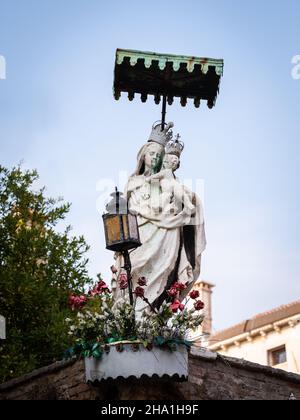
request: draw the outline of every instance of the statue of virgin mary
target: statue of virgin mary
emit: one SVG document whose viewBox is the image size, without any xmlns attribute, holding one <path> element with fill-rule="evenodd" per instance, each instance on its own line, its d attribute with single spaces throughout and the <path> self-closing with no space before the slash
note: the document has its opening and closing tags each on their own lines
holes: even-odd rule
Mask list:
<svg viewBox="0 0 300 420">
<path fill-rule="evenodd" d="M 199 278 L 201 266 L 201 257 L 206 245 L 203 210 L 201 201 L 197 196 L 174 177 L 177 183 L 182 189 L 182 204 L 171 212 L 166 212 L 160 206 L 160 197 L 164 192 L 159 182 L 149 182 L 149 177 L 160 172 L 165 151 L 165 147 L 172 135 L 170 129 L 174 126 L 171 122 L 161 131 L 161 123 L 157 122 L 153 126 L 149 140 L 140 150 L 137 157 L 137 166 L 133 175 L 129 178 L 125 192 L 128 203 L 129 211 L 137 215 L 139 229 L 142 246 L 131 252 L 132 274 L 133 289 L 138 286 L 137 282 L 140 277 L 144 277 L 148 280 L 145 294 L 151 304 L 158 309 L 168 296 L 167 292 L 177 280 L 187 286 L 181 297 L 183 299 L 192 288 L 195 281 Z M 116 272 L 113 286 L 116 299 L 121 298 L 122 294 L 119 285 L 119 278 L 123 270 L 123 259 L 120 254 L 116 254 Z M 192 213 L 184 204 L 184 198 L 187 194 L 191 198 L 194 208 Z M 142 311 L 148 305 L 141 299 L 137 299 L 136 311 Z"/>
</svg>

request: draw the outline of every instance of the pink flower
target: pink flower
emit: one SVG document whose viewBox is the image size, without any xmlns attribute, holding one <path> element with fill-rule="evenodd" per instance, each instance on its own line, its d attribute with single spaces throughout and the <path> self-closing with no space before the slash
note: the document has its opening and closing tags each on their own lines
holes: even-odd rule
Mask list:
<svg viewBox="0 0 300 420">
<path fill-rule="evenodd" d="M 182 291 L 186 289 L 187 288 L 186 284 L 184 284 L 180 282 L 175 282 L 172 287 L 173 288 L 178 289 L 176 290 Z"/>
<path fill-rule="evenodd" d="M 179 300 L 175 300 L 171 305 L 170 307 L 173 313 L 177 313 L 179 308 L 180 311 L 183 311 L 185 307 Z"/>
<path fill-rule="evenodd" d="M 195 301 L 194 306 L 197 311 L 199 311 L 203 309 L 204 309 L 205 305 L 201 300 L 197 300 L 199 301 Z"/>
<path fill-rule="evenodd" d="M 136 297 L 144 298 L 144 294 L 145 292 L 143 288 L 142 287 L 138 287 L 136 288 L 134 294 L 135 292 Z"/>
<path fill-rule="evenodd" d="M 176 298 L 178 294 L 178 290 L 176 288 L 172 287 L 171 289 L 167 291 L 167 293 L 170 297 L 175 298 Z"/>
<path fill-rule="evenodd" d="M 147 279 L 145 277 L 141 277 L 139 278 L 137 284 L 138 282 L 139 286 L 147 286 Z"/>
<path fill-rule="evenodd" d="M 86 295 L 85 297 L 84 295 L 78 296 L 74 295 L 70 295 L 69 298 L 69 305 L 71 306 L 72 310 L 80 310 L 84 306 L 87 301 Z"/>
<path fill-rule="evenodd" d="M 199 298 L 200 294 L 199 291 L 195 290 L 193 290 L 189 295 L 192 299 L 196 299 Z"/>
</svg>

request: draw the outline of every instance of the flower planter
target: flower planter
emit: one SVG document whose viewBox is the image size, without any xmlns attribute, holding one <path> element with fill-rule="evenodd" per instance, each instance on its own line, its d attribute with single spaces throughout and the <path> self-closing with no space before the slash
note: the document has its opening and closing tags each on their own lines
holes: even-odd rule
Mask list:
<svg viewBox="0 0 300 420">
<path fill-rule="evenodd" d="M 131 377 L 140 378 L 144 375 L 151 378 L 155 375 L 161 378 L 165 376 L 170 377 L 175 377 L 180 380 L 186 380 L 188 376 L 188 353 L 187 348 L 183 345 L 178 346 L 176 351 L 172 352 L 166 349 L 155 347 L 151 350 L 147 350 L 141 345 L 133 350 L 132 343 L 121 343 L 121 352 L 120 345 L 111 345 L 109 353 L 104 353 L 100 360 L 93 358 L 85 358 L 86 378 L 87 382 L 100 382 L 108 379 L 127 378 Z"/>
</svg>

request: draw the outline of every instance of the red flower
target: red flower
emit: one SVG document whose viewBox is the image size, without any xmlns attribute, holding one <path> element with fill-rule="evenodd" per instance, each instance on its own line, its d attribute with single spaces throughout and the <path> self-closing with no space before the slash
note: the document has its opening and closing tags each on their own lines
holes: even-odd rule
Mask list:
<svg viewBox="0 0 300 420">
<path fill-rule="evenodd" d="M 83 296 L 70 295 L 69 298 L 69 305 L 71 306 L 72 310 L 79 310 L 84 306 L 87 301 L 87 300 L 86 296 L 82 295 Z"/>
<path fill-rule="evenodd" d="M 185 307 L 179 300 L 175 300 L 171 305 L 172 306 L 170 306 L 173 313 L 177 313 L 178 309 L 181 311 L 183 311 Z"/>
<path fill-rule="evenodd" d="M 90 291 L 89 292 L 90 295 L 95 296 L 101 294 L 106 291 L 109 292 L 109 289 L 105 282 L 101 280 L 102 281 L 99 281 L 97 285 Z"/>
<path fill-rule="evenodd" d="M 108 287 L 104 281 L 100 281 L 97 285 L 97 287 L 96 285 L 98 291 L 100 292 L 98 293 L 102 293 L 103 291 L 107 291 L 109 290 Z"/>
<path fill-rule="evenodd" d="M 204 309 L 205 305 L 201 300 L 197 300 L 199 301 L 195 301 L 194 306 L 197 311 L 199 311 L 203 309 Z"/>
<path fill-rule="evenodd" d="M 120 284 L 119 285 L 121 290 L 124 290 L 128 288 L 128 284 L 127 280 L 125 281 L 120 281 Z"/>
<path fill-rule="evenodd" d="M 138 282 L 139 286 L 147 286 L 147 279 L 145 277 L 141 277 L 139 278 L 137 284 Z"/>
<path fill-rule="evenodd" d="M 182 291 L 186 289 L 187 287 L 187 285 L 180 282 L 175 282 L 172 287 L 173 288 L 178 289 L 176 290 Z"/>
<path fill-rule="evenodd" d="M 125 273 L 121 273 L 118 278 L 120 282 L 123 281 L 128 281 L 127 278 L 127 274 Z"/>
<path fill-rule="evenodd" d="M 167 291 L 167 294 L 172 298 L 176 298 L 178 294 L 178 290 L 176 288 L 172 287 L 171 289 Z"/>
<path fill-rule="evenodd" d="M 195 290 L 193 290 L 189 295 L 192 299 L 196 299 L 199 298 L 200 294 L 199 291 Z"/>
<path fill-rule="evenodd" d="M 134 294 L 135 292 L 136 297 L 144 298 L 144 294 L 145 292 L 143 288 L 142 287 L 138 287 L 136 288 Z"/>
<path fill-rule="evenodd" d="M 127 274 L 123 273 L 122 272 L 119 276 L 119 286 L 121 290 L 123 290 L 127 289 L 128 285 L 128 281 Z"/>
</svg>

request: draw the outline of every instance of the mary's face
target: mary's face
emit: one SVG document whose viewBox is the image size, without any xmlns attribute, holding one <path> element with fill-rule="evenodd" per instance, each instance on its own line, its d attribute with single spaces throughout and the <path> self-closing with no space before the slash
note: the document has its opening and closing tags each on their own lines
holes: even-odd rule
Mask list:
<svg viewBox="0 0 300 420">
<path fill-rule="evenodd" d="M 145 164 L 146 170 L 152 170 L 156 168 L 158 164 L 162 157 L 163 149 L 159 144 L 155 143 L 151 143 L 147 149 L 145 155 Z"/>
</svg>

